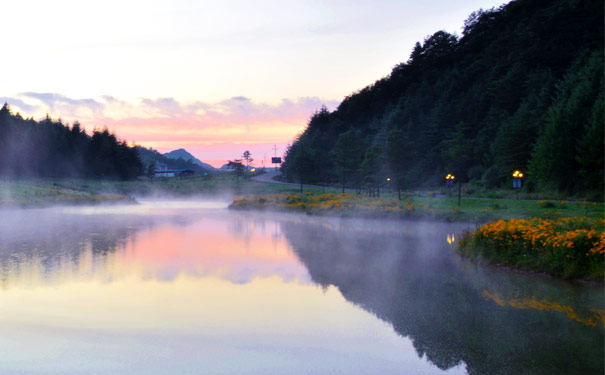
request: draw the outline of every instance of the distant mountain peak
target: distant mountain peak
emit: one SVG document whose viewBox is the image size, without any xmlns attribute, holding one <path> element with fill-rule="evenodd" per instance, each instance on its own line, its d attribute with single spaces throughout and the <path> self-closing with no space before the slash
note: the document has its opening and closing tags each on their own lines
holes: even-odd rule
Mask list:
<svg viewBox="0 0 605 375">
<path fill-rule="evenodd" d="M 181 158 L 186 161 L 190 159 L 193 163 L 203 167 L 209 170 L 214 170 L 215 168 L 208 164 L 203 162 L 195 157 L 193 155 L 183 148 L 181 148 L 162 154 L 166 157 L 170 159 L 176 159 Z"/>
</svg>

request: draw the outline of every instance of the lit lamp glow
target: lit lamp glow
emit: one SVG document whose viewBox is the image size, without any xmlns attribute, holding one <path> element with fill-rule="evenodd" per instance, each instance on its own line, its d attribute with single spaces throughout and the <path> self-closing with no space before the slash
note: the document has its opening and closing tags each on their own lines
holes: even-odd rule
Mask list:
<svg viewBox="0 0 605 375">
<path fill-rule="evenodd" d="M 446 179 L 446 183 L 447 187 L 453 187 L 454 183 L 455 176 L 451 175 L 452 174 L 447 174 Z"/>
</svg>

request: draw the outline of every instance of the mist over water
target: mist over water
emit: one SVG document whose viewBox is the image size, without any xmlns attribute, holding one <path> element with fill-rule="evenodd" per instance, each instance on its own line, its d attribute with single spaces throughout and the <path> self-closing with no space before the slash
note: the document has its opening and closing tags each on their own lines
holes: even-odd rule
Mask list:
<svg viewBox="0 0 605 375">
<path fill-rule="evenodd" d="M 3 210 L 0 222 L 0 372 L 24 374 L 133 374 L 199 373 L 218 374 L 320 374 L 561 373 L 603 373 L 603 298 L 601 286 L 578 285 L 479 266 L 455 256 L 452 244 L 466 225 L 385 221 L 363 221 L 281 214 L 227 211 L 225 202 L 164 200 L 124 206 L 69 207 L 25 210 Z"/>
</svg>

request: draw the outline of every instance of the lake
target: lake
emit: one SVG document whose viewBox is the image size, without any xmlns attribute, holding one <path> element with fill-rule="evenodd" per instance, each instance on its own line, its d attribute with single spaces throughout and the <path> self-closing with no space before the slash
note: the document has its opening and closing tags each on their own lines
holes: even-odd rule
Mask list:
<svg viewBox="0 0 605 375">
<path fill-rule="evenodd" d="M 603 286 L 567 282 L 478 265 L 456 256 L 455 241 L 469 225 L 402 221 L 364 221 L 285 214 L 228 211 L 225 202 L 185 201 L 157 201 L 128 206 L 71 207 L 1 211 L 0 224 L 0 374 L 468 374 L 602 374 L 604 369 Z"/>
</svg>

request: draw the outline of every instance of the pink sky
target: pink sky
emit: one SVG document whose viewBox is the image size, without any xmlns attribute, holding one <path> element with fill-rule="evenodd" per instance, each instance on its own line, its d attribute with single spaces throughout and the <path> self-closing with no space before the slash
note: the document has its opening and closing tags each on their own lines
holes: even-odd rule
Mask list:
<svg viewBox="0 0 605 375">
<path fill-rule="evenodd" d="M 228 161 L 238 158 L 247 150 L 251 152 L 255 166 L 269 165 L 271 156 L 276 155 L 272 147 L 277 146 L 277 156 L 282 156 L 287 147 L 305 128 L 311 116 L 325 104 L 331 110 L 339 104 L 335 101 L 309 97 L 292 100 L 283 99 L 276 104 L 259 103 L 244 97 L 236 97 L 213 103 L 196 102 L 182 103 L 172 98 L 142 99 L 133 102 L 106 96 L 96 99 L 73 99 L 59 94 L 28 92 L 9 98 L 0 98 L 9 103 L 15 112 L 22 111 L 26 116 L 43 117 L 45 113 L 59 113 L 63 122 L 72 123 L 77 120 L 89 131 L 98 128 L 106 127 L 115 132 L 120 138 L 145 147 L 150 147 L 164 153 L 182 147 L 199 159 L 216 167 L 220 167 Z"/>
<path fill-rule="evenodd" d="M 264 154 L 271 155 L 271 145 L 277 144 L 281 152 L 304 128 L 312 114 L 324 104 L 332 110 L 347 96 L 389 74 L 394 66 L 407 60 L 416 42 L 440 30 L 460 34 L 465 19 L 474 11 L 501 5 L 503 0 L 444 1 L 440 0 L 307 1 L 301 0 L 252 2 L 244 0 L 205 2 L 182 0 L 165 1 L 75 0 L 21 0 L 3 2 L 3 13 L 11 15 L 0 22 L 0 34 L 11 36 L 3 41 L 4 50 L 11 51 L 11 58 L 2 59 L 3 77 L 0 98 L 25 117 L 43 118 L 46 114 L 70 123 L 78 119 L 86 129 L 106 126 L 123 139 L 163 151 L 184 148 L 203 161 L 219 166 L 227 160 L 239 157 L 247 148 L 259 162 Z"/>
</svg>

